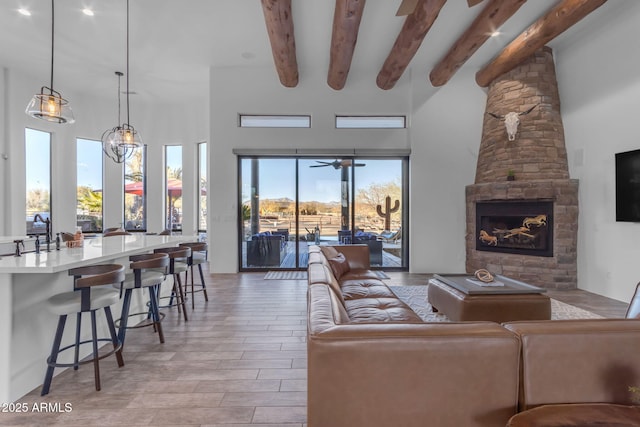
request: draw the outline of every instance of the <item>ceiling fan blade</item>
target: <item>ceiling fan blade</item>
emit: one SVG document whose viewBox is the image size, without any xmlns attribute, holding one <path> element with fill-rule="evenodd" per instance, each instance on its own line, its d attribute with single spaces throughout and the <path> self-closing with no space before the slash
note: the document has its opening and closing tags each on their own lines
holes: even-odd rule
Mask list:
<svg viewBox="0 0 640 427">
<path fill-rule="evenodd" d="M 472 7 L 482 2 L 484 0 L 467 0 L 469 8 L 470 7 Z"/>
<path fill-rule="evenodd" d="M 416 8 L 417 4 L 419 0 L 402 0 L 402 1 L 396 13 L 396 16 L 405 16 L 410 14 L 414 12 Z"/>
<path fill-rule="evenodd" d="M 353 166 L 360 167 L 366 166 L 366 164 L 358 163 L 357 163 Z"/>
<path fill-rule="evenodd" d="M 315 168 L 320 167 L 324 167 L 331 166 L 331 164 L 325 164 L 321 165 L 311 165 L 308 167 Z"/>
</svg>

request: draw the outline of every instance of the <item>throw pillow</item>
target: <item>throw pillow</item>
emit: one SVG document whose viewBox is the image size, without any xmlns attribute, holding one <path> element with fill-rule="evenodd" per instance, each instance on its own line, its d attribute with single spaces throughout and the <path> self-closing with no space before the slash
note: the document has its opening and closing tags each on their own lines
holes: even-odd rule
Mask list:
<svg viewBox="0 0 640 427">
<path fill-rule="evenodd" d="M 328 260 L 334 258 L 340 254 L 333 246 L 320 246 L 320 249 L 324 255 Z"/>
<path fill-rule="evenodd" d="M 337 256 L 328 260 L 332 271 L 336 279 L 338 280 L 345 274 L 350 271 L 349 265 L 343 253 L 339 253 Z"/>
</svg>

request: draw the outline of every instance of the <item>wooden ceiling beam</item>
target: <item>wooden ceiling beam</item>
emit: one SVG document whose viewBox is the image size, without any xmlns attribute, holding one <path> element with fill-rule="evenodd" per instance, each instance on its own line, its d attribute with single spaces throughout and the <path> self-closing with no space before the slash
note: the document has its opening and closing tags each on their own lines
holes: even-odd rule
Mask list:
<svg viewBox="0 0 640 427">
<path fill-rule="evenodd" d="M 327 82 L 329 86 L 336 90 L 342 89 L 346 82 L 350 68 L 356 44 L 361 20 L 365 4 L 365 0 L 336 0 L 333 25 L 330 56 L 330 61 Z"/>
<path fill-rule="evenodd" d="M 524 61 L 537 50 L 569 28 L 606 2 L 608 0 L 563 0 L 550 10 L 516 38 L 506 47 L 488 64 L 476 73 L 476 81 L 479 86 L 486 87 L 495 79 Z"/>
<path fill-rule="evenodd" d="M 377 77 L 376 82 L 379 88 L 386 90 L 391 89 L 399 79 L 416 53 L 426 35 L 435 21 L 446 0 L 420 0 L 414 12 L 406 17 L 404 24 L 394 44 Z"/>
<path fill-rule="evenodd" d="M 454 44 L 447 53 L 433 69 L 429 76 L 432 85 L 437 87 L 446 84 L 449 80 L 458 70 L 491 36 L 491 34 L 498 30 L 527 0 L 491 0 L 482 10 L 473 22 Z"/>
<path fill-rule="evenodd" d="M 275 65 L 281 84 L 287 87 L 295 87 L 298 83 L 298 69 L 295 44 L 293 20 L 291 12 L 291 0 L 261 0 Z"/>
</svg>

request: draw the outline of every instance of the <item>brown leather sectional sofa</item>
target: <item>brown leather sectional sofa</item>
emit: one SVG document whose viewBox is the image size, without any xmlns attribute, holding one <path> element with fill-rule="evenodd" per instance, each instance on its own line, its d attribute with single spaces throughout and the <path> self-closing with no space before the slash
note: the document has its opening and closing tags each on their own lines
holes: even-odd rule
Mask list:
<svg viewBox="0 0 640 427">
<path fill-rule="evenodd" d="M 605 402 L 629 405 L 632 399 L 628 386 L 640 386 L 640 320 L 523 321 L 506 323 L 476 322 L 425 323 L 380 280 L 369 269 L 368 247 L 364 245 L 344 245 L 331 248 L 311 246 L 309 259 L 308 320 L 308 421 L 309 427 L 376 426 L 492 427 L 505 426 L 510 418 L 519 411 L 554 403 Z"/>
</svg>

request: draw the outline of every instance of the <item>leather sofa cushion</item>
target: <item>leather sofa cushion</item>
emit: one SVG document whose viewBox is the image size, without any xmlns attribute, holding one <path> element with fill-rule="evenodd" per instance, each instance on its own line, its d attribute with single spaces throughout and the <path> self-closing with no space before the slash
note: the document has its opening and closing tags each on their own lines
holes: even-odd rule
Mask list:
<svg viewBox="0 0 640 427">
<path fill-rule="evenodd" d="M 339 252 L 332 246 L 320 246 L 320 250 L 328 260 L 334 258 L 339 255 Z"/>
<path fill-rule="evenodd" d="M 587 403 L 591 402 L 625 404 L 631 404 L 632 395 L 627 387 L 636 385 L 640 375 L 640 359 L 637 354 L 640 347 L 640 320 L 630 319 L 581 319 L 579 320 L 535 321 L 510 322 L 502 325 L 520 338 L 522 345 L 521 364 L 520 409 L 524 410 L 543 405 L 552 404 Z"/>
<path fill-rule="evenodd" d="M 343 254 L 339 254 L 334 257 L 328 259 L 329 264 L 332 271 L 336 279 L 340 280 L 342 276 L 350 271 L 349 265 L 346 258 Z"/>
<path fill-rule="evenodd" d="M 370 279 L 379 281 L 378 277 L 375 273 L 370 270 L 366 269 L 355 269 L 351 268 L 349 272 L 346 273 L 338 280 L 342 283 L 352 280 L 359 280 Z"/>
<path fill-rule="evenodd" d="M 353 300 L 345 300 L 345 307 L 348 315 L 352 323 L 394 322 L 413 323 L 423 323 L 420 317 L 405 304 L 400 300 L 396 298 L 361 298 Z"/>
<path fill-rule="evenodd" d="M 363 278 L 364 279 L 355 279 L 343 281 L 341 283 L 341 289 L 343 297 L 346 300 L 362 298 L 397 298 L 393 292 L 383 283 L 379 280 Z"/>
</svg>

